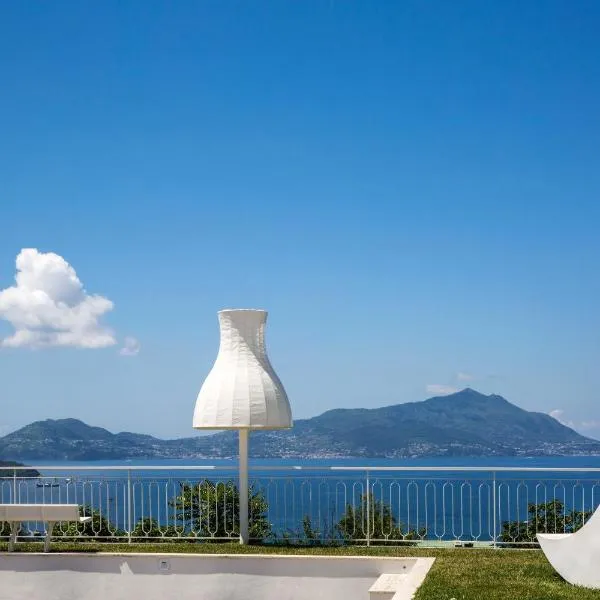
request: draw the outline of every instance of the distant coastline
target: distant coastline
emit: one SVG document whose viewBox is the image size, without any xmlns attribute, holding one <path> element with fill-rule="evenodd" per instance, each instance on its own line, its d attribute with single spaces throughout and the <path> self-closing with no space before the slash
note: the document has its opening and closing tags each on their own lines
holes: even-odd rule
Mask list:
<svg viewBox="0 0 600 600">
<path fill-rule="evenodd" d="M 338 467 L 362 467 L 374 470 L 403 467 L 422 467 L 430 469 L 438 467 L 477 468 L 489 468 L 491 473 L 494 468 L 525 469 L 554 468 L 559 469 L 568 468 L 577 469 L 600 468 L 600 455 L 596 456 L 553 456 L 531 457 L 518 456 L 476 457 L 423 457 L 410 459 L 354 458 L 330 459 L 299 459 L 295 460 L 258 458 L 251 459 L 249 466 L 261 469 L 255 472 L 255 476 L 267 476 L 278 471 L 283 472 L 293 466 L 296 474 L 301 473 L 298 467 L 306 469 L 307 474 Z M 70 471 L 76 472 L 78 467 L 97 468 L 99 473 L 105 467 L 129 469 L 155 467 L 161 468 L 167 478 L 171 473 L 176 473 L 178 468 L 197 466 L 200 473 L 203 467 L 215 467 L 211 472 L 218 474 L 220 469 L 237 473 L 237 459 L 152 459 L 133 459 L 97 461 L 40 461 L 35 465 L 44 476 L 68 475 Z M 53 467 L 64 467 L 66 471 L 44 470 L 44 466 Z M 159 475 L 151 471 L 145 475 Z M 508 471 L 506 477 L 512 477 Z M 568 473 L 565 477 L 572 478 Z"/>
<path fill-rule="evenodd" d="M 255 458 L 298 460 L 327 460 L 354 459 L 409 460 L 428 457 L 444 458 L 509 457 L 600 456 L 600 442 L 583 436 L 546 414 L 525 411 L 497 395 L 485 395 L 468 388 L 454 394 L 421 401 L 371 409 L 334 409 L 311 419 L 297 420 L 291 430 L 253 432 L 250 438 L 250 455 Z M 39 421 L 0 438 L 0 457 L 4 460 L 14 460 L 31 464 L 36 461 L 96 461 L 162 459 L 197 460 L 207 461 L 231 459 L 237 456 L 237 434 L 231 431 L 173 440 L 162 440 L 149 435 L 125 432 L 115 434 L 100 427 L 94 427 L 75 419 Z"/>
<path fill-rule="evenodd" d="M 29 477 L 39 477 L 40 475 L 39 471 L 32 469 L 21 469 L 17 467 L 22 467 L 27 466 L 21 463 L 12 461 L 6 461 L 0 460 L 0 478 L 12 477 L 15 476 L 20 478 Z M 15 471 L 15 466 L 17 468 Z"/>
</svg>

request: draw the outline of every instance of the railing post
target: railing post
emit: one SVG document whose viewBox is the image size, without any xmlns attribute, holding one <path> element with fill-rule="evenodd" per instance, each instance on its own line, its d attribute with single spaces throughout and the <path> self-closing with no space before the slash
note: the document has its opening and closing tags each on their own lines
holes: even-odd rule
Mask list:
<svg viewBox="0 0 600 600">
<path fill-rule="evenodd" d="M 17 471 L 16 467 L 14 468 L 13 469 L 13 503 L 17 503 Z"/>
<path fill-rule="evenodd" d="M 128 540 L 128 544 L 132 544 L 132 529 L 131 525 L 132 525 L 131 519 L 132 515 L 131 513 L 132 505 L 131 507 L 132 502 L 131 493 L 131 470 L 128 469 L 127 474 L 127 524 Z"/>
<path fill-rule="evenodd" d="M 496 488 L 496 472 L 492 472 L 492 483 L 493 487 L 492 494 L 492 500 L 493 522 L 493 548 L 497 548 L 497 511 Z"/>
<path fill-rule="evenodd" d="M 367 490 L 366 497 L 366 540 L 367 546 L 370 546 L 370 473 L 367 469 L 366 476 L 366 486 Z"/>
<path fill-rule="evenodd" d="M 249 510 L 248 493 L 249 489 L 248 482 L 248 447 L 249 429 L 239 429 L 239 523 L 240 532 L 239 543 L 245 545 L 249 543 Z"/>
</svg>

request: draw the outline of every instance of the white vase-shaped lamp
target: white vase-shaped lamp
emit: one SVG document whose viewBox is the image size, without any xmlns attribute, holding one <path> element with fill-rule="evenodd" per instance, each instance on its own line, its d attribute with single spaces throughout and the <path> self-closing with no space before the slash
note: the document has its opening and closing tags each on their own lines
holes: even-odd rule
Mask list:
<svg viewBox="0 0 600 600">
<path fill-rule="evenodd" d="M 265 345 L 265 329 L 267 314 L 265 310 L 233 309 L 219 311 L 220 339 L 219 351 L 215 363 L 203 384 L 197 397 L 192 426 L 197 429 L 239 429 L 240 457 L 239 461 L 240 477 L 239 487 L 240 507 L 240 543 L 248 543 L 248 434 L 250 430 L 280 429 L 292 427 L 291 408 L 285 391 L 267 356 Z"/>
<path fill-rule="evenodd" d="M 239 309 L 235 310 L 223 310 L 218 313 L 220 329 L 220 342 L 219 351 L 213 367 L 203 384 L 197 398 L 193 422 L 193 428 L 210 429 L 278 429 L 291 427 L 291 410 L 286 393 L 267 356 L 265 345 L 265 330 L 267 311 L 261 310 Z"/>
</svg>

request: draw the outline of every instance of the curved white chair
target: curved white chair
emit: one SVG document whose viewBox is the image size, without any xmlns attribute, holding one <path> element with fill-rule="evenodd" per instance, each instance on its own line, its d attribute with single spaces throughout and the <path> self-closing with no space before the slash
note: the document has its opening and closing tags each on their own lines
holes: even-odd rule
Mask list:
<svg viewBox="0 0 600 600">
<path fill-rule="evenodd" d="M 600 589 L 600 543 L 600 506 L 588 521 L 577 532 L 569 534 L 537 534 L 537 538 L 547 559 L 559 574 L 569 583 L 589 588 L 595 588 Z"/>
</svg>

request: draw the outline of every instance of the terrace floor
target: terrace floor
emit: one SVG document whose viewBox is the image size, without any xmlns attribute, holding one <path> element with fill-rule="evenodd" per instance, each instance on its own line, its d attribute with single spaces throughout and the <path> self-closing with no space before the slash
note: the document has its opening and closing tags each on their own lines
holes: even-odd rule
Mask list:
<svg viewBox="0 0 600 600">
<path fill-rule="evenodd" d="M 437 549 L 433 548 L 348 546 L 340 547 L 276 547 L 252 545 L 244 547 L 234 543 L 212 544 L 191 544 L 187 543 L 159 544 L 53 543 L 54 552 L 147 552 L 164 554 L 169 553 L 247 553 L 251 554 L 264 553 L 326 555 L 406 556 L 433 557 L 437 559 L 423 584 L 417 593 L 415 600 L 560 600 L 564 599 L 581 600 L 600 599 L 600 590 L 588 590 L 572 586 L 562 580 L 549 564 L 540 550 L 480 549 Z M 41 543 L 22 543 L 17 546 L 17 552 L 41 552 Z M 7 551 L 7 543 L 0 543 L 0 552 Z"/>
</svg>

